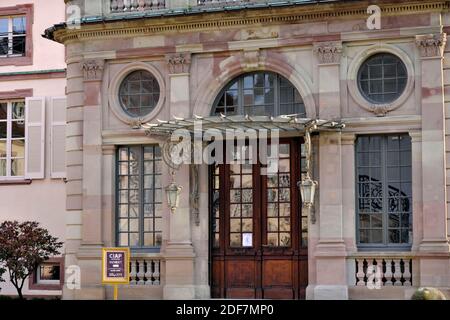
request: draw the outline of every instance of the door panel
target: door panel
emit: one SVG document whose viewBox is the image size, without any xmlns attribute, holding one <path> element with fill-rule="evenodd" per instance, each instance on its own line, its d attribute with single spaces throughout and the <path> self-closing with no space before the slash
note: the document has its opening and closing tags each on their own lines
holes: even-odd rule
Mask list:
<svg viewBox="0 0 450 320">
<path fill-rule="evenodd" d="M 303 297 L 307 281 L 307 248 L 301 245 L 301 228 L 300 195 L 295 182 L 300 181 L 301 162 L 300 147 L 302 141 L 292 139 L 280 141 L 278 168 L 277 172 L 267 175 L 261 175 L 262 164 L 241 164 L 219 165 L 211 169 L 211 219 L 212 223 L 211 242 L 212 273 L 211 285 L 213 297 L 232 298 L 297 299 Z"/>
</svg>

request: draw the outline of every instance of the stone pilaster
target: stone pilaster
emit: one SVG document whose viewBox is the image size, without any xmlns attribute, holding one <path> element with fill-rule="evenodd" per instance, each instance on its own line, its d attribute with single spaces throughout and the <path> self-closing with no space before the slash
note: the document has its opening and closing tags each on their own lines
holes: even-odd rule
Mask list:
<svg viewBox="0 0 450 320">
<path fill-rule="evenodd" d="M 422 172 L 422 132 L 418 130 L 409 132 L 411 138 L 412 172 L 412 176 L 413 210 L 413 238 L 412 251 L 417 251 L 419 248 L 423 238 L 423 201 L 422 197 L 423 193 Z"/>
<path fill-rule="evenodd" d="M 314 51 L 317 55 L 319 63 L 318 67 L 319 69 L 319 117 L 325 119 L 331 119 L 340 118 L 341 113 L 340 108 L 340 81 L 330 81 L 330 79 L 340 79 L 340 63 L 342 52 L 342 43 L 339 41 L 335 41 L 331 42 L 322 42 L 314 44 Z"/>
<path fill-rule="evenodd" d="M 341 143 L 341 132 L 321 132 L 319 140 L 319 149 L 320 213 L 318 221 L 319 225 L 319 240 L 314 252 L 316 259 L 316 283 L 314 287 L 314 299 L 348 299 L 346 263 L 346 248 L 343 236 L 344 225 L 343 224 L 343 190 L 342 186 L 343 168 L 343 149 Z"/>
<path fill-rule="evenodd" d="M 83 204 L 82 198 L 83 196 L 82 179 L 83 163 L 83 106 L 84 102 L 82 89 L 83 85 L 83 73 L 81 67 L 81 62 L 79 58 L 69 58 L 67 61 L 67 79 L 68 83 L 67 90 L 67 116 L 66 139 L 66 222 L 65 261 L 65 267 L 74 266 L 79 266 L 77 255 L 81 241 L 82 214 Z M 75 299 L 79 290 L 69 290 L 65 284 L 63 291 L 63 299 Z"/>
<path fill-rule="evenodd" d="M 103 300 L 105 293 L 104 289 L 101 283 L 101 248 L 103 247 L 102 190 L 102 182 L 103 158 L 101 128 L 101 105 L 102 79 L 104 64 L 104 59 L 91 59 L 89 60 L 84 60 L 81 65 L 84 77 L 83 130 L 83 165 L 82 176 L 83 198 L 82 223 L 82 240 L 78 255 L 79 263 L 83 271 L 82 278 L 82 285 L 83 297 L 90 297 Z"/>
<path fill-rule="evenodd" d="M 355 194 L 355 145 L 356 135 L 353 133 L 342 133 L 341 138 L 342 162 L 342 195 L 343 221 L 343 238 L 348 252 L 356 252 L 356 227 L 355 223 L 356 219 Z"/>
<path fill-rule="evenodd" d="M 164 299 L 192 299 L 196 297 L 196 291 L 194 279 L 194 262 L 195 256 L 192 244 L 191 227 L 190 202 L 190 170 L 188 165 L 184 164 L 176 171 L 175 178 L 177 183 L 182 186 L 179 206 L 175 213 L 169 215 L 169 238 L 163 252 L 166 263 L 166 277 L 163 292 Z M 167 55 L 166 58 L 169 70 L 170 88 L 170 116 L 185 117 L 190 117 L 191 113 L 190 108 L 189 81 L 190 57 L 190 53 L 177 53 Z"/>
<path fill-rule="evenodd" d="M 445 128 L 443 74 L 443 52 L 446 41 L 446 34 L 437 34 L 433 35 L 421 35 L 416 37 L 416 43 L 421 54 L 422 120 L 422 177 L 423 199 L 423 237 L 420 249 L 424 251 L 449 251 L 446 226 L 446 195 L 445 188 L 446 184 L 445 159 Z"/>
<path fill-rule="evenodd" d="M 417 35 L 416 42 L 421 56 L 422 128 L 422 142 L 421 146 L 422 164 L 422 237 L 419 249 L 421 253 L 420 262 L 420 286 L 435 286 L 450 285 L 450 275 L 448 258 L 449 246 L 447 235 L 446 215 L 447 203 L 446 195 L 445 146 L 445 119 L 443 57 L 443 53 L 446 42 L 446 34 Z"/>
</svg>

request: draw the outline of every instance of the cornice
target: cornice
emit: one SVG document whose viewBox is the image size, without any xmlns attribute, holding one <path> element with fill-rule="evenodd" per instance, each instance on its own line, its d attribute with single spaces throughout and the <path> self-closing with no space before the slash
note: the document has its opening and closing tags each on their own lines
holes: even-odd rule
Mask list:
<svg viewBox="0 0 450 320">
<path fill-rule="evenodd" d="M 63 43 L 78 41 L 106 39 L 144 35 L 172 33 L 239 28 L 256 25 L 272 25 L 325 21 L 331 19 L 356 18 L 367 17 L 367 7 L 369 2 L 364 1 L 357 3 L 339 3 L 316 5 L 307 5 L 284 8 L 272 8 L 253 10 L 242 10 L 238 12 L 221 12 L 173 17 L 146 18 L 123 20 L 104 20 L 98 23 L 86 23 L 79 29 L 70 30 L 66 28 L 57 29 L 53 31 L 53 38 L 57 41 Z M 405 3 L 381 4 L 382 16 L 396 16 L 400 14 L 434 12 L 442 12 L 450 9 L 450 2 L 443 0 L 439 1 L 417 1 Z"/>
</svg>

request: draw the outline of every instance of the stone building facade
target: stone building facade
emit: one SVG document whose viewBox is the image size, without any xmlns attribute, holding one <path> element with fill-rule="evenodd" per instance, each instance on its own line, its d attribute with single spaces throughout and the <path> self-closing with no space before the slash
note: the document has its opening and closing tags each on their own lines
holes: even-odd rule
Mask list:
<svg viewBox="0 0 450 320">
<path fill-rule="evenodd" d="M 58 23 L 65 18 L 65 5 L 61 1 L 53 0 L 46 1 L 26 0 L 2 0 L 0 4 L 0 204 L 0 220 L 37 221 L 53 235 L 64 242 L 66 237 L 65 200 L 65 95 L 66 83 L 64 46 L 50 42 L 41 35 L 49 23 Z M 58 296 L 62 294 L 64 262 L 63 251 L 60 256 L 54 258 L 38 268 L 37 272 L 26 281 L 23 290 L 24 296 L 41 296 L 45 295 Z M 6 272 L 4 276 L 5 282 L 0 284 L 0 295 L 13 295 L 17 293 Z M 54 277 L 45 278 L 51 270 L 58 270 Z"/>
<path fill-rule="evenodd" d="M 253 298 L 361 299 L 366 298 L 408 299 L 417 286 L 435 286 L 447 291 L 450 286 L 449 221 L 447 197 L 449 93 L 449 50 L 446 34 L 450 25 L 449 2 L 441 0 L 403 1 L 296 1 L 271 5 L 261 1 L 159 1 L 72 0 L 65 3 L 82 8 L 81 26 L 60 23 L 46 30 L 45 36 L 66 46 L 67 79 L 66 200 L 66 225 L 65 264 L 81 267 L 81 290 L 64 290 L 64 299 L 112 299 L 112 289 L 101 285 L 101 247 L 131 246 L 131 284 L 120 288 L 120 299 L 156 299 L 228 297 Z M 346 125 L 339 130 L 316 130 L 312 135 L 312 177 L 319 183 L 313 208 L 301 210 L 302 199 L 296 182 L 302 179 L 305 129 L 286 130 L 282 138 L 286 160 L 273 180 L 255 174 L 255 167 L 180 165 L 173 178 L 182 188 L 178 208 L 171 214 L 163 190 L 171 181 L 171 169 L 163 160 L 167 137 L 158 133 L 168 127 L 185 128 L 190 120 L 201 117 L 214 121 L 231 121 L 241 115 L 235 126 L 247 127 L 253 116 L 268 116 L 266 122 L 283 127 L 277 120 L 293 114 L 292 118 L 333 121 Z M 381 8 L 381 29 L 368 29 L 368 5 L 375 4 Z M 372 269 L 378 273 L 373 283 Z"/>
</svg>

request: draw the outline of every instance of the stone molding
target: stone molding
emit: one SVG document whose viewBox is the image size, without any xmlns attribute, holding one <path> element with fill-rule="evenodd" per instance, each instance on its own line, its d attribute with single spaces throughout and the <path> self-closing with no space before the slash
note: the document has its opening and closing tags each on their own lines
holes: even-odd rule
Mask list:
<svg viewBox="0 0 450 320">
<path fill-rule="evenodd" d="M 402 49 L 392 44 L 380 43 L 366 48 L 362 50 L 354 56 L 348 68 L 347 77 L 347 84 L 350 95 L 359 107 L 374 114 L 379 117 L 385 117 L 388 113 L 401 107 L 414 92 L 415 72 L 415 67 L 409 54 Z M 358 82 L 358 73 L 363 63 L 371 56 L 380 53 L 389 53 L 398 57 L 404 64 L 407 70 L 407 74 L 408 76 L 406 86 L 402 94 L 393 102 L 382 104 L 376 104 L 371 102 L 363 96 L 360 90 Z"/>
<path fill-rule="evenodd" d="M 356 17 L 367 18 L 367 3 L 347 5 L 338 3 L 332 6 L 325 6 L 309 5 L 284 8 L 279 8 L 279 15 L 273 15 L 272 8 L 250 11 L 242 11 L 234 13 L 226 12 L 211 13 L 206 16 L 202 15 L 198 17 L 191 15 L 177 17 L 176 19 L 168 20 L 163 17 L 158 19 L 151 19 L 148 24 L 137 23 L 126 28 L 120 27 L 105 29 L 104 23 L 85 25 L 79 30 L 60 29 L 56 30 L 46 29 L 46 36 L 58 42 L 77 41 L 94 39 L 98 40 L 103 39 L 154 34 L 188 32 L 211 29 L 241 28 L 256 25 L 263 25 L 290 24 L 300 22 L 323 21 L 346 17 Z M 425 12 L 441 12 L 450 8 L 450 2 L 442 1 L 385 4 L 381 9 L 384 17 L 410 13 Z M 271 36 L 276 37 L 275 33 Z"/>
</svg>

